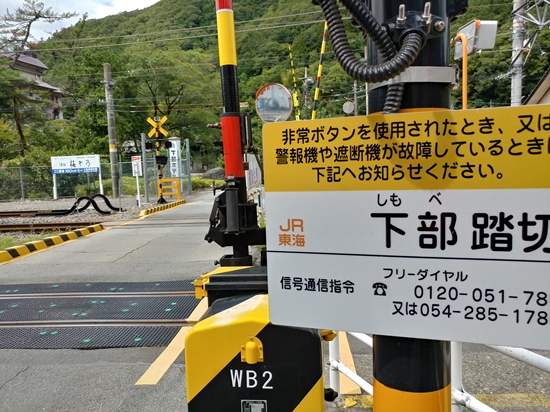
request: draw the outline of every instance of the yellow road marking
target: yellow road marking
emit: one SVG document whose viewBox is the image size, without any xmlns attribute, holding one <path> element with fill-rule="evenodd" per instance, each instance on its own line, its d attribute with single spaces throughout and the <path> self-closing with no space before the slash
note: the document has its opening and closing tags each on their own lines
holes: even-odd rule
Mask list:
<svg viewBox="0 0 550 412">
<path fill-rule="evenodd" d="M 164 375 L 169 368 L 183 351 L 185 347 L 185 338 L 192 327 L 188 326 L 181 329 L 172 341 L 155 361 L 150 366 L 142 376 L 134 385 L 156 385 Z M 187 319 L 188 322 L 193 324 L 197 322 L 204 313 L 208 307 L 208 300 L 203 298 Z"/>
<path fill-rule="evenodd" d="M 345 332 L 339 332 L 338 335 L 339 340 L 340 356 L 340 361 L 351 370 L 356 374 L 356 370 L 347 335 Z M 344 375 L 340 373 L 340 392 L 342 395 L 347 394 L 360 394 L 361 390 L 359 386 L 350 379 Z"/>
<path fill-rule="evenodd" d="M 208 300 L 207 298 L 203 298 L 197 306 L 186 320 L 188 323 L 192 324 L 196 324 L 204 313 L 208 307 Z"/>
<path fill-rule="evenodd" d="M 498 410 L 506 408 L 507 409 L 520 408 L 525 411 L 529 408 L 542 408 L 550 410 L 550 395 L 538 394 L 474 394 L 473 397 L 494 409 Z M 368 409 L 373 408 L 373 397 L 369 395 L 353 395 L 351 396 L 346 396 L 346 398 L 357 402 L 360 409 Z"/>
<path fill-rule="evenodd" d="M 181 329 L 172 341 L 155 361 L 150 366 L 142 376 L 134 385 L 156 385 L 160 380 L 179 355 L 183 352 L 185 344 L 185 337 L 191 329 L 190 325 L 189 327 L 182 327 Z"/>
<path fill-rule="evenodd" d="M 497 410 L 505 408 L 511 409 L 512 408 L 525 408 L 532 407 L 543 408 L 546 410 L 550 410 L 550 395 L 538 394 L 478 394 L 473 397 Z"/>
</svg>

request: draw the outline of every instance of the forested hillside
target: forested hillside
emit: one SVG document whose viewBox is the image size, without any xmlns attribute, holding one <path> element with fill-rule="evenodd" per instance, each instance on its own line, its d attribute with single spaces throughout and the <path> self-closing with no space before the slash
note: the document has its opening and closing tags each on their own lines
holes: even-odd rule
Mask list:
<svg viewBox="0 0 550 412">
<path fill-rule="evenodd" d="M 108 155 L 107 122 L 104 103 L 103 64 L 110 63 L 114 82 L 117 140 L 124 154 L 123 142 L 135 141 L 138 147 L 140 134 L 149 130 L 147 117 L 167 115 L 165 126 L 172 135 L 191 139 L 206 164 L 215 166 L 219 153 L 215 143 L 220 137 L 219 130 L 207 129 L 206 125 L 218 122 L 221 109 L 221 100 L 214 0 L 161 0 L 152 7 L 95 20 L 82 16 L 78 24 L 58 32 L 45 42 L 27 45 L 50 69 L 45 75 L 45 81 L 62 89 L 64 120 L 48 121 L 30 120 L 25 125 L 26 140 L 24 149 L 20 138 L 13 128 L 13 112 L 8 91 L 1 85 L 7 75 L 0 69 L 0 160 L 13 164 L 38 162 L 48 164 L 50 156 L 63 154 L 98 153 Z M 308 0 L 234 0 L 240 96 L 240 101 L 249 103 L 247 110 L 253 113 L 255 138 L 259 141 L 261 122 L 254 112 L 254 98 L 259 87 L 272 82 L 281 83 L 291 90 L 294 86 L 289 55 L 289 44 L 292 51 L 304 119 L 310 116 L 314 89 L 304 89 L 304 78 L 316 78 L 324 21 L 320 8 Z M 499 27 L 496 47 L 469 58 L 469 107 L 504 106 L 510 103 L 510 72 L 512 33 L 512 1 L 496 0 L 472 0 L 467 14 L 453 23 L 451 34 L 456 34 L 458 28 L 472 19 L 499 20 Z M 318 118 L 342 116 L 342 105 L 346 99 L 353 99 L 353 82 L 336 63 L 329 40 L 323 67 Z M 541 31 L 525 65 L 523 96 L 527 96 L 548 68 L 547 47 L 550 42 L 547 28 Z M 358 57 L 363 55 L 364 42 L 359 32 L 348 23 L 350 42 Z M 364 85 L 360 85 L 359 113 L 365 113 Z M 453 105 L 459 109 L 461 102 L 460 89 L 453 93 Z M 529 38 L 534 28 L 528 25 L 525 37 Z"/>
</svg>

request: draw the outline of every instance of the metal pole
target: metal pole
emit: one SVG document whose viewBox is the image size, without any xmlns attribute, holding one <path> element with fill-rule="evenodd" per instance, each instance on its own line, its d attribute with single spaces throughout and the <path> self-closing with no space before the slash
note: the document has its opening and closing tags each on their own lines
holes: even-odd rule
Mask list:
<svg viewBox="0 0 550 412">
<path fill-rule="evenodd" d="M 24 183 L 22 166 L 20 164 L 19 168 L 20 174 L 21 194 L 21 200 L 25 200 L 25 194 Z"/>
<path fill-rule="evenodd" d="M 550 359 L 538 354 L 522 348 L 517 348 L 501 346 L 489 345 L 484 345 L 506 355 L 546 372 L 550 374 Z"/>
<path fill-rule="evenodd" d="M 513 20 L 512 66 L 511 89 L 511 106 L 520 106 L 522 103 L 522 71 L 523 61 L 522 57 L 523 49 L 523 42 L 525 30 L 524 27 L 524 18 L 519 14 L 521 6 L 525 3 L 525 0 L 514 0 L 513 5 L 513 9 L 518 11 Z"/>
<path fill-rule="evenodd" d="M 325 20 L 324 26 L 320 56 L 318 71 L 314 96 L 314 100 L 312 112 L 312 120 L 316 118 L 317 109 L 319 101 L 319 97 L 321 77 L 323 68 L 323 64 L 324 56 L 326 48 L 326 41 L 328 29 L 328 24 Z"/>
<path fill-rule="evenodd" d="M 111 171 L 113 197 L 117 198 L 120 196 L 119 187 L 119 171 L 117 153 L 117 147 L 114 110 L 113 92 L 113 88 L 116 83 L 112 81 L 111 74 L 111 65 L 108 63 L 104 63 L 104 79 L 102 82 L 105 86 L 108 126 L 109 148 Z"/>
<path fill-rule="evenodd" d="M 372 385 L 360 377 L 342 363 L 331 359 L 330 364 L 331 371 L 334 369 L 350 379 L 366 392 L 371 395 L 374 393 Z"/>
<path fill-rule="evenodd" d="M 100 194 L 104 195 L 104 189 L 102 181 L 101 162 L 100 164 L 99 171 L 99 180 L 100 190 Z"/>
<path fill-rule="evenodd" d="M 190 143 L 188 138 L 185 139 L 186 157 L 186 166 L 188 181 L 188 194 L 191 195 L 192 193 L 192 183 L 191 172 L 190 151 Z"/>
<path fill-rule="evenodd" d="M 332 389 L 340 395 L 340 374 L 337 365 L 333 365 L 331 361 L 340 361 L 339 336 L 339 335 L 328 343 L 329 347 L 329 360 L 330 364 L 329 383 L 330 388 Z"/>
<path fill-rule="evenodd" d="M 354 116 L 357 116 L 358 114 L 358 103 L 357 86 L 357 82 L 355 79 L 354 84 L 353 90 L 354 92 Z"/>
<path fill-rule="evenodd" d="M 53 177 L 53 199 L 56 200 L 58 199 L 57 184 L 56 174 L 54 172 Z"/>
<path fill-rule="evenodd" d="M 463 392 L 463 384 L 462 361 L 462 342 L 451 342 L 451 382 L 453 389 Z M 457 403 L 453 401 L 452 408 L 452 412 L 462 412 L 462 407 Z"/>
<path fill-rule="evenodd" d="M 291 45 L 289 43 L 288 47 L 290 60 L 291 70 L 291 71 L 293 78 L 293 95 L 294 107 L 296 111 L 295 120 L 299 121 L 300 119 L 301 121 L 301 116 L 299 100 L 299 95 L 298 91 L 294 64 Z"/>
<path fill-rule="evenodd" d="M 142 159 L 143 167 L 143 172 L 144 192 L 145 200 L 148 204 L 149 202 L 148 182 L 147 169 L 147 162 L 146 141 L 146 134 L 141 132 Z"/>
<path fill-rule="evenodd" d="M 425 412 L 451 412 L 451 367 L 450 342 L 422 339 L 375 335 L 373 339 L 373 384 L 375 393 L 373 411 L 378 412 L 389 412 L 413 410 L 410 405 L 415 405 L 414 410 L 421 410 Z M 401 104 L 401 109 L 432 110 L 436 108 L 450 108 L 451 98 L 449 85 L 443 83 L 406 83 Z M 445 24 L 446 35 L 428 41 L 419 54 L 413 66 L 431 66 L 448 67 L 450 63 L 450 37 L 448 32 L 450 27 L 449 0 L 436 0 L 431 2 L 431 13 L 442 18 Z M 403 3 L 407 11 L 423 11 L 425 2 L 417 0 L 396 0 L 376 1 L 370 0 L 368 5 L 374 17 L 382 23 L 398 15 L 400 7 Z M 383 86 L 369 91 L 369 113 L 383 112 L 388 86 Z M 381 64 L 383 60 L 376 48 L 368 44 L 369 64 Z"/>
</svg>

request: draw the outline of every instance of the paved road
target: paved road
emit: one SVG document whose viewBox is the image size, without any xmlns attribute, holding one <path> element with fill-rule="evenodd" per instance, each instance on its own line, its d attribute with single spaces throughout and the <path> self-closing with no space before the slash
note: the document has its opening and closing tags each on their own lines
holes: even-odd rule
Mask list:
<svg viewBox="0 0 550 412">
<path fill-rule="evenodd" d="M 123 281 L 135 282 L 192 279 L 215 268 L 214 261 L 228 252 L 203 240 L 213 199 L 211 191 L 193 193 L 188 204 L 151 215 L 146 218 L 120 226 L 113 227 L 96 234 L 0 265 L 0 284 Z M 92 350 L 0 350 L 0 412 L 58 411 L 163 412 L 187 411 L 185 387 L 185 369 L 183 355 L 178 355 L 157 384 L 140 386 L 134 385 L 165 348 L 127 348 Z M 540 412 L 550 410 L 550 375 L 494 352 L 480 345 L 464 345 L 464 386 L 471 394 L 481 394 L 482 399 L 503 412 Z M 350 336 L 350 343 L 359 374 L 369 381 L 372 374 L 371 362 L 372 354 L 369 348 Z M 363 394 L 349 398 L 358 403 L 350 410 L 370 410 L 370 399 Z M 325 410 L 333 412 L 351 409 L 327 403 Z M 549 356 L 550 352 L 539 352 Z"/>
<path fill-rule="evenodd" d="M 224 250 L 203 240 L 208 228 L 208 218 L 214 198 L 209 190 L 191 195 L 188 204 L 164 211 L 122 226 L 112 227 L 96 234 L 0 265 L 0 284 L 126 281 L 135 282 L 193 279 L 216 268 L 213 262 L 223 254 Z M 165 348 L 126 348 L 83 351 L 79 350 L 0 350 L 0 410 L 4 412 L 64 411 L 97 412 L 104 411 L 131 412 L 187 411 L 185 391 L 185 373 L 181 354 L 156 386 L 136 386 L 134 385 Z"/>
</svg>

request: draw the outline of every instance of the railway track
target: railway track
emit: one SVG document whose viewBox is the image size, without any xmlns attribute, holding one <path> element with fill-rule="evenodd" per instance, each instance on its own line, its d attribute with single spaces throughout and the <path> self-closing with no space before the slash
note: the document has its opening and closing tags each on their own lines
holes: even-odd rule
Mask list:
<svg viewBox="0 0 550 412">
<path fill-rule="evenodd" d="M 99 221 L 80 221 L 76 222 L 43 223 L 32 223 L 4 224 L 0 224 L 0 233 L 13 232 L 34 233 L 38 234 L 49 233 L 64 232 L 83 228 L 102 223 Z"/>
<path fill-rule="evenodd" d="M 41 215 L 50 213 L 52 211 L 50 210 L 26 210 L 24 211 L 0 211 L 0 218 L 17 217 L 36 217 Z"/>
<path fill-rule="evenodd" d="M 6 285 L 0 292 L 0 328 L 64 327 L 69 328 L 78 328 L 94 326 L 118 327 L 189 326 L 188 316 L 196 302 L 194 290 L 141 290 L 123 291 L 115 287 L 87 292 L 82 289 L 70 291 L 49 292 L 44 290 L 38 292 L 24 291 L 25 285 L 21 285 L 22 289 L 6 289 Z M 181 313 L 175 317 L 165 316 L 166 312 L 174 310 L 181 305 L 185 305 L 191 303 L 189 311 Z M 9 310 L 16 311 L 19 315 L 5 318 Z M 130 315 L 137 310 L 138 314 L 126 317 L 125 313 Z M 109 289 L 116 289 L 110 293 Z M 43 285 L 48 288 L 52 285 Z"/>
</svg>

